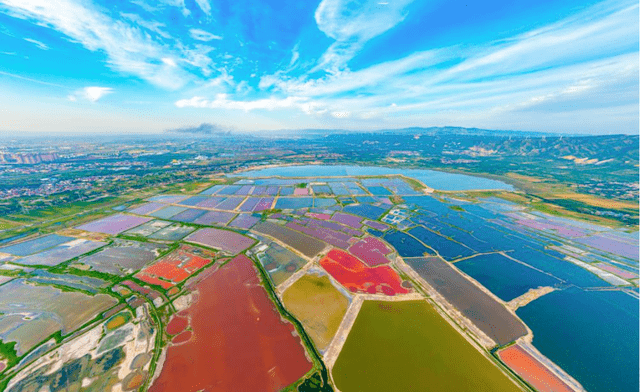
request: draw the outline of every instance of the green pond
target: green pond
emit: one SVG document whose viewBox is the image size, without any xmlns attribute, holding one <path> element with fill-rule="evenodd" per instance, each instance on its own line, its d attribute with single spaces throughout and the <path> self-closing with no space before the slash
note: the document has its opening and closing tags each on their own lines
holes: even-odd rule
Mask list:
<svg viewBox="0 0 640 392">
<path fill-rule="evenodd" d="M 425 301 L 406 301 L 398 302 L 376 301 L 365 301 L 332 371 L 337 388 L 343 392 L 376 391 L 384 392 L 395 391 L 411 392 L 438 391 L 519 391 L 519 387 L 492 362 L 474 347 Z"/>
</svg>

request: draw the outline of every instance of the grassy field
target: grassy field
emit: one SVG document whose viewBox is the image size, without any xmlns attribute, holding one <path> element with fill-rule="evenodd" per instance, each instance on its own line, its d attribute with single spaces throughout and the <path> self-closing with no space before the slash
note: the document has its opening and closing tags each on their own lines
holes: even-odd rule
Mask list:
<svg viewBox="0 0 640 392">
<path fill-rule="evenodd" d="M 348 299 L 334 287 L 327 276 L 305 275 L 299 279 L 283 293 L 283 301 L 287 309 L 301 322 L 318 349 L 322 350 L 326 348 L 338 329 L 348 307 Z"/>
<path fill-rule="evenodd" d="M 425 301 L 388 302 L 384 301 L 365 301 L 333 369 L 333 377 L 337 387 L 343 392 L 361 391 L 376 392 L 401 391 L 406 392 L 421 391 L 518 391 L 520 388 L 474 347 Z"/>
<path fill-rule="evenodd" d="M 2 219 L 0 219 L 0 230 L 4 230 L 12 228 L 19 225 L 18 223 Z"/>
<path fill-rule="evenodd" d="M 555 195 L 556 198 L 563 199 L 569 199 L 578 201 L 592 206 L 613 209 L 619 209 L 623 210 L 625 209 L 633 211 L 638 209 L 638 204 L 633 202 L 625 201 L 619 201 L 607 199 L 602 198 L 591 195 L 586 194 L 570 193 L 562 193 Z"/>
</svg>

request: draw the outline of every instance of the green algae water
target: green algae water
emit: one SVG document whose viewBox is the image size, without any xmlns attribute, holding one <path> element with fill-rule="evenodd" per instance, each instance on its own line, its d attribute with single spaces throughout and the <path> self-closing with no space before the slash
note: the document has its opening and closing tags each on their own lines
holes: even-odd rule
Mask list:
<svg viewBox="0 0 640 392">
<path fill-rule="evenodd" d="M 536 348 L 582 384 L 590 392 L 610 391 L 627 392 L 637 392 L 639 388 L 639 355 L 638 350 L 639 332 L 638 299 L 621 291 L 586 291 L 573 287 L 564 290 L 550 293 L 517 310 L 517 313 L 534 333 L 533 344 Z"/>
<path fill-rule="evenodd" d="M 513 391 L 521 390 L 500 369 L 473 346 L 425 301 L 406 301 L 398 302 L 376 301 L 365 301 L 332 371 L 337 388 L 344 392 L 379 392 L 400 391 L 406 392 L 443 391 Z"/>
</svg>

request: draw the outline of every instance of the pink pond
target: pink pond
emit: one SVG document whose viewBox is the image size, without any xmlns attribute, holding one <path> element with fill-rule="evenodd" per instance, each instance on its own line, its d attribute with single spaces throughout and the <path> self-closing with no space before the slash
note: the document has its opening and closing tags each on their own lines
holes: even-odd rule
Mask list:
<svg viewBox="0 0 640 392">
<path fill-rule="evenodd" d="M 331 216 L 330 214 L 317 213 L 306 213 L 307 216 L 313 218 L 323 220 L 328 220 L 332 217 Z"/>
<path fill-rule="evenodd" d="M 362 218 L 360 218 L 356 216 L 351 215 L 342 213 L 335 213 L 332 218 L 332 220 L 340 223 L 344 224 L 353 228 L 359 228 L 362 226 L 361 223 Z"/>
<path fill-rule="evenodd" d="M 240 253 L 254 244 L 255 240 L 253 239 L 231 231 L 211 228 L 207 228 L 196 231 L 184 239 L 186 241 L 214 248 L 222 250 L 233 254 Z"/>
<path fill-rule="evenodd" d="M 310 227 L 304 226 L 294 222 L 288 222 L 285 226 L 294 230 L 296 230 L 326 242 L 342 249 L 347 249 L 349 236 L 343 233 L 337 232 L 329 229 L 318 227 Z"/>
<path fill-rule="evenodd" d="M 116 214 L 75 227 L 78 229 L 92 232 L 96 232 L 108 234 L 117 234 L 147 222 L 153 218 L 135 216 L 120 214 Z"/>
<path fill-rule="evenodd" d="M 233 220 L 228 226 L 235 227 L 244 229 L 248 229 L 258 222 L 260 219 L 251 215 L 247 214 L 239 214 L 238 217 Z"/>
<path fill-rule="evenodd" d="M 598 235 L 594 235 L 594 236 L 576 239 L 576 241 L 594 248 L 629 258 L 635 260 L 639 260 L 639 249 L 637 245 L 629 244 L 602 236 Z"/>
<path fill-rule="evenodd" d="M 388 225 L 375 221 L 365 220 L 364 223 L 368 226 L 378 230 L 383 231 L 387 230 L 389 227 Z"/>
<path fill-rule="evenodd" d="M 351 246 L 349 250 L 352 254 L 364 261 L 368 266 L 373 267 L 380 265 L 389 263 L 389 260 L 385 256 L 392 252 L 383 242 L 376 238 L 372 237 L 367 237 Z"/>
<path fill-rule="evenodd" d="M 624 279 L 631 279 L 636 278 L 639 276 L 638 275 L 631 272 L 625 271 L 614 266 L 604 263 L 600 263 L 596 264 L 596 266 L 601 269 L 612 273 Z"/>
<path fill-rule="evenodd" d="M 271 208 L 274 198 L 270 197 L 266 197 L 268 198 L 262 198 L 257 204 L 254 209 L 254 211 L 258 212 L 259 211 L 263 211 Z"/>
<path fill-rule="evenodd" d="M 136 214 L 143 215 L 156 210 L 164 206 L 164 204 L 156 202 L 150 202 L 145 204 L 144 204 L 133 209 L 129 210 L 129 212 Z"/>
<path fill-rule="evenodd" d="M 530 219 L 522 219 L 517 221 L 518 224 L 524 226 L 532 228 L 538 230 L 555 230 L 560 236 L 569 238 L 573 238 L 580 237 L 586 235 L 586 232 L 575 228 L 567 227 L 559 225 L 546 221 L 541 221 Z"/>
</svg>

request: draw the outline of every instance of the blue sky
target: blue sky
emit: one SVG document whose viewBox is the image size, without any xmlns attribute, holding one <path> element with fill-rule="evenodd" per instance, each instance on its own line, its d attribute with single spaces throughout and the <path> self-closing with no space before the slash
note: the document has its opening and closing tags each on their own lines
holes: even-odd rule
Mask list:
<svg viewBox="0 0 640 392">
<path fill-rule="evenodd" d="M 166 129 L 209 122 L 240 131 L 303 128 L 370 129 L 449 125 L 484 128 L 602 134 L 617 133 L 638 133 L 639 13 L 637 1 L 611 1 L 539 0 L 463 2 L 458 1 L 362 0 L 283 1 L 229 0 L 143 0 L 117 1 L 64 0 L 0 0 L 0 132 L 160 132 Z"/>
</svg>

